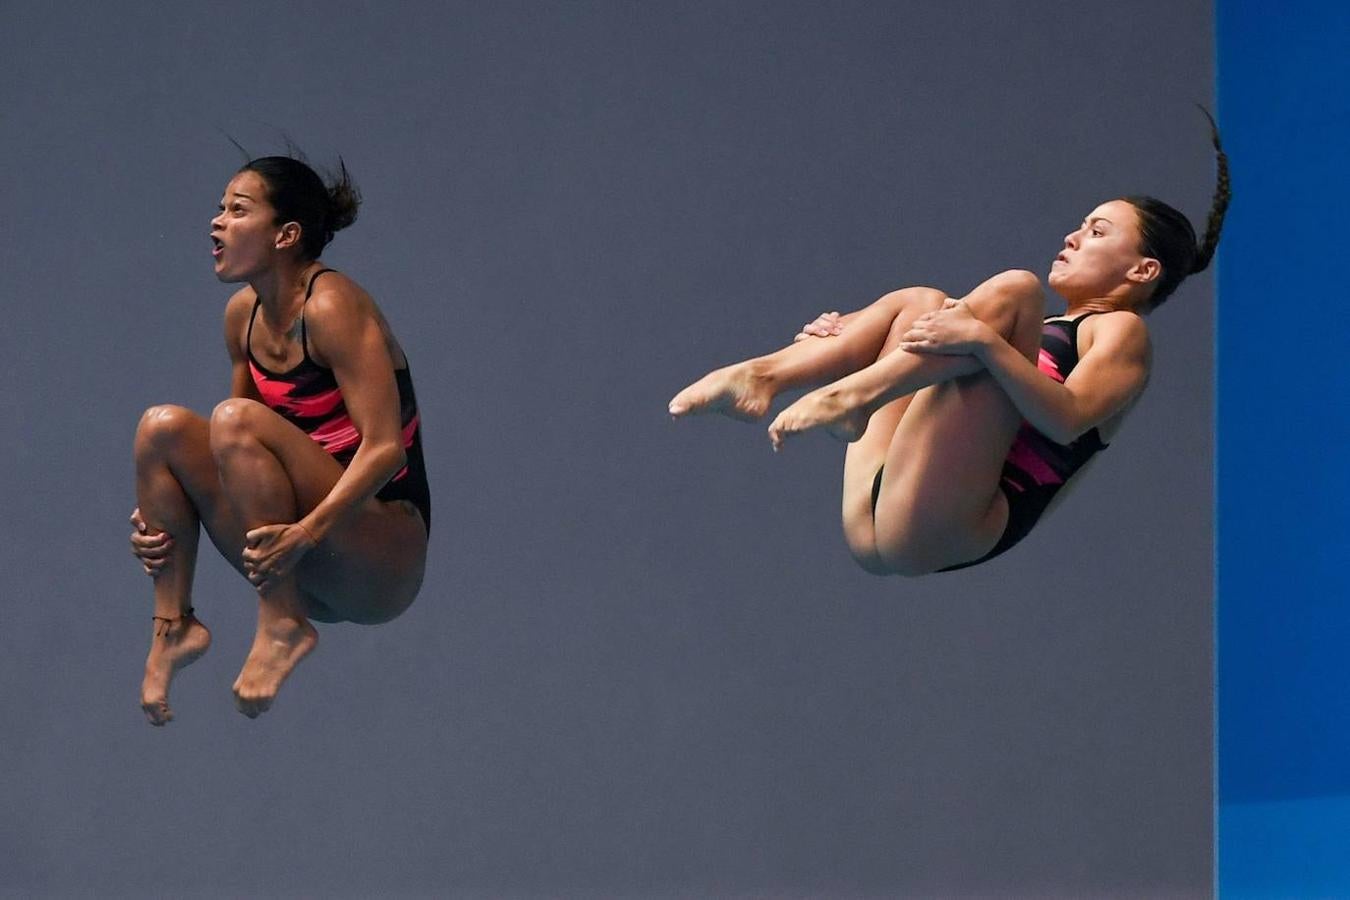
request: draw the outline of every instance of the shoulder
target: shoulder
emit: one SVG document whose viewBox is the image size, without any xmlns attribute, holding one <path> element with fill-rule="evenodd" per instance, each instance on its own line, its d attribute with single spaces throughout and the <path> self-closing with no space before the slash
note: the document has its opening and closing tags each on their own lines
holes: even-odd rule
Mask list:
<svg viewBox="0 0 1350 900">
<path fill-rule="evenodd" d="M 232 356 L 242 356 L 247 326 L 249 320 L 256 302 L 256 296 L 252 288 L 246 286 L 233 294 L 227 302 L 224 315 L 224 333 L 226 342 Z"/>
<path fill-rule="evenodd" d="M 333 361 L 344 357 L 356 348 L 382 340 L 380 317 L 372 297 L 353 280 L 339 272 L 333 271 L 323 275 L 315 282 L 313 291 L 304 308 L 304 322 L 311 350 L 317 351 L 316 361 L 331 366 Z"/>
<path fill-rule="evenodd" d="M 347 323 L 354 323 L 374 315 L 375 309 L 373 298 L 352 279 L 338 271 L 331 270 L 318 277 L 314 284 L 312 293 L 304 308 L 306 327 L 338 328 Z"/>
<path fill-rule="evenodd" d="M 256 300 L 256 295 L 251 287 L 245 286 L 233 294 L 227 302 L 225 309 L 225 321 L 228 326 L 247 320 L 251 313 Z"/>
<path fill-rule="evenodd" d="M 1151 340 L 1146 323 L 1140 316 L 1132 312 L 1120 310 L 1089 317 L 1080 326 L 1080 347 L 1085 351 L 1108 352 L 1117 355 L 1147 360 L 1151 357 Z"/>
</svg>

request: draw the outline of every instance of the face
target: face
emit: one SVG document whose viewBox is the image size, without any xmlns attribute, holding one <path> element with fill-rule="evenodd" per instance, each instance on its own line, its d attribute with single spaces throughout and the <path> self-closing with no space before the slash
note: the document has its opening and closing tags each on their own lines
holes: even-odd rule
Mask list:
<svg viewBox="0 0 1350 900">
<path fill-rule="evenodd" d="M 227 185 L 220 203 L 220 213 L 210 222 L 215 274 L 223 283 L 244 281 L 273 265 L 282 228 L 275 224 L 276 213 L 268 199 L 266 184 L 260 175 L 252 171 L 244 171 L 235 175 Z"/>
<path fill-rule="evenodd" d="M 1101 298 L 1125 298 L 1148 290 L 1147 285 L 1157 277 L 1158 262 L 1139 253 L 1140 236 L 1138 215 L 1131 204 L 1122 200 L 1112 200 L 1095 208 L 1076 230 L 1065 236 L 1063 250 L 1053 262 L 1048 278 L 1048 285 L 1067 300 Z"/>
</svg>

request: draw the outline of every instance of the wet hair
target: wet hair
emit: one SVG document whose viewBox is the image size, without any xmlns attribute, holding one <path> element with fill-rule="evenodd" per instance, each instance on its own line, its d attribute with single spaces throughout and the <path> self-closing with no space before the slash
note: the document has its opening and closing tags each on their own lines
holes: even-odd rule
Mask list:
<svg viewBox="0 0 1350 900">
<path fill-rule="evenodd" d="M 1186 277 L 1204 270 L 1210 263 L 1218 243 L 1223 222 L 1231 196 L 1227 158 L 1222 148 L 1216 123 L 1208 111 L 1201 107 L 1210 124 L 1212 144 L 1215 150 L 1217 171 L 1216 184 L 1203 240 L 1197 243 L 1195 231 L 1186 217 L 1173 207 L 1150 196 L 1139 195 L 1120 198 L 1135 207 L 1140 223 L 1140 251 L 1144 256 L 1157 259 L 1161 266 L 1161 273 L 1149 301 L 1153 309 L 1164 302 Z"/>
<path fill-rule="evenodd" d="M 251 171 L 257 173 L 266 184 L 269 200 L 276 212 L 276 225 L 294 221 L 301 226 L 301 252 L 304 259 L 311 260 L 318 257 L 337 232 L 355 222 L 362 198 L 340 156 L 337 171 L 324 178 L 303 159 L 289 155 L 262 157 L 250 160 L 240 168 L 240 172 Z"/>
</svg>

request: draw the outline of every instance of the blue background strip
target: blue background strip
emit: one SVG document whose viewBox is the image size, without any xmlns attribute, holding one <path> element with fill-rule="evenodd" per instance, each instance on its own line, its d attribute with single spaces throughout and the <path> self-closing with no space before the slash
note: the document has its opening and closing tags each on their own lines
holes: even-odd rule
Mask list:
<svg viewBox="0 0 1350 900">
<path fill-rule="evenodd" d="M 1219 256 L 1217 445 L 1218 887 L 1224 896 L 1350 894 L 1350 653 L 1350 516 L 1350 424 L 1345 355 L 1350 326 L 1346 271 L 1350 255 L 1350 52 L 1350 6 L 1327 1 L 1284 5 L 1219 0 L 1217 9 L 1219 115 L 1231 161 L 1235 195 Z"/>
</svg>

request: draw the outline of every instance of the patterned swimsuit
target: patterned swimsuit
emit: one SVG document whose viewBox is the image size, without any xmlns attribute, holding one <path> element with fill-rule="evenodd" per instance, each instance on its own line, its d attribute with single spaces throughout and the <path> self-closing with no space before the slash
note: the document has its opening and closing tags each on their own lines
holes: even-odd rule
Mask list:
<svg viewBox="0 0 1350 900">
<path fill-rule="evenodd" d="M 333 371 L 314 363 L 308 352 L 303 306 L 300 317 L 303 359 L 286 373 L 273 372 L 262 365 L 252 352 L 251 336 L 260 301 L 255 302 L 249 321 L 246 343 L 251 374 L 265 405 L 306 433 L 345 468 L 349 464 L 361 442 L 361 436 L 349 416 Z M 375 495 L 380 500 L 409 500 L 418 508 L 428 530 L 430 526 L 430 497 L 423 456 L 418 409 L 409 369 L 395 369 L 406 463 Z M 334 269 L 321 269 L 312 276 L 308 284 L 304 302 L 308 302 L 318 277 Z"/>
</svg>

